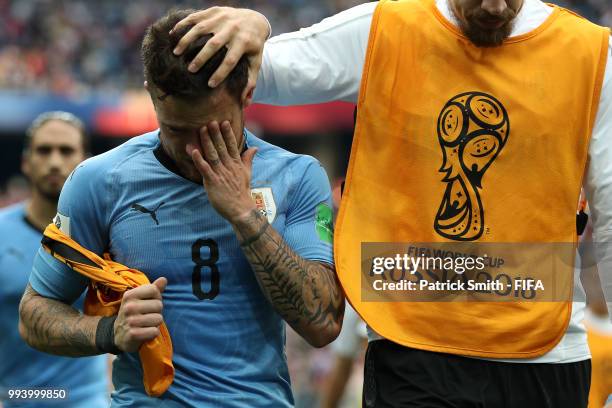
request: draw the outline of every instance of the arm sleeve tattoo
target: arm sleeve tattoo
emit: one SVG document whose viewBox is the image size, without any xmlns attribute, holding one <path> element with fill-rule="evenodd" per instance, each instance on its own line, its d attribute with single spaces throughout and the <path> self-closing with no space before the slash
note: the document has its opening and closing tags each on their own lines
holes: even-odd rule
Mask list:
<svg viewBox="0 0 612 408">
<path fill-rule="evenodd" d="M 253 210 L 245 220 L 234 226 L 243 250 L 253 269 L 259 284 L 264 294 L 278 312 L 296 331 L 307 339 L 320 336 L 329 331 L 335 332 L 332 337 L 336 336 L 341 325 L 344 309 L 344 297 L 332 265 L 303 259 L 292 250 L 278 233 L 257 210 Z"/>
<path fill-rule="evenodd" d="M 66 304 L 59 301 L 41 296 L 28 285 L 22 298 L 19 309 L 20 317 L 20 332 L 25 341 L 35 349 L 52 354 L 75 357 L 97 355 L 102 353 L 96 347 L 95 339 L 97 324 L 100 318 L 96 316 L 87 316 L 80 314 L 77 310 Z"/>
</svg>

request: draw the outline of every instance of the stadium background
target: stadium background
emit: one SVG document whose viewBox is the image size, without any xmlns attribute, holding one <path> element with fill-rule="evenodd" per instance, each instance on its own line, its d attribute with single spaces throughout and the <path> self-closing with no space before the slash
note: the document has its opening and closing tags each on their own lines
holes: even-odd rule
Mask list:
<svg viewBox="0 0 612 408">
<path fill-rule="evenodd" d="M 20 158 L 24 131 L 35 116 L 47 110 L 64 110 L 72 112 L 84 120 L 91 135 L 94 155 L 103 152 L 134 136 L 156 128 L 155 118 L 149 98 L 142 86 L 142 66 L 139 52 L 140 42 L 147 26 L 171 8 L 204 8 L 214 5 L 227 5 L 254 8 L 266 15 L 271 23 L 274 35 L 310 25 L 328 16 L 362 2 L 358 0 L 261 0 L 239 1 L 103 0 L 95 1 L 73 0 L 0 0 L 0 207 L 22 200 L 28 196 L 27 181 L 19 174 Z M 339 200 L 339 184 L 347 165 L 353 126 L 353 106 L 346 102 L 285 108 L 256 105 L 248 109 L 247 127 L 259 136 L 286 149 L 315 156 L 324 164 L 335 188 L 335 199 Z M 330 348 L 314 350 L 294 334 L 289 333 L 287 350 L 297 407 L 315 407 L 332 363 Z M 553 2 L 574 10 L 586 18 L 607 26 L 612 26 L 612 0 L 566 0 Z M 358 360 L 343 406 L 359 406 L 361 364 Z"/>
</svg>

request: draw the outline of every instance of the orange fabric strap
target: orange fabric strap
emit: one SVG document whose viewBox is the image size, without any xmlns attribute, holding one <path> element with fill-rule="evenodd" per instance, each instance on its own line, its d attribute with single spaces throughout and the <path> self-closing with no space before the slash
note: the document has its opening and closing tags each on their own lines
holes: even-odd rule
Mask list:
<svg viewBox="0 0 612 408">
<path fill-rule="evenodd" d="M 108 254 L 103 258 L 86 249 L 59 230 L 53 223 L 45 229 L 42 244 L 43 248 L 53 256 L 76 272 L 85 276 L 91 280 L 87 294 L 84 309 L 85 314 L 107 316 L 117 314 L 123 294 L 128 290 L 151 282 L 144 273 L 111 260 Z M 141 345 L 139 354 L 143 370 L 143 381 L 145 389 L 148 395 L 157 397 L 163 394 L 173 382 L 174 376 L 174 368 L 172 362 L 172 356 L 173 352 L 171 338 L 165 323 L 161 323 L 159 336 Z"/>
</svg>

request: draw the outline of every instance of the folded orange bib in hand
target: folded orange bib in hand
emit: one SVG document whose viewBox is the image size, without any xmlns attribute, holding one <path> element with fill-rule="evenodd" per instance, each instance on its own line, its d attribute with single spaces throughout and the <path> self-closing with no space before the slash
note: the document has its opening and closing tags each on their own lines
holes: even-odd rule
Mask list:
<svg viewBox="0 0 612 408">
<path fill-rule="evenodd" d="M 85 300 L 84 311 L 85 315 L 108 316 L 117 315 L 123 295 L 127 290 L 150 283 L 146 275 L 142 272 L 111 260 L 108 254 L 104 254 L 104 259 L 84 248 L 59 230 L 53 223 L 45 229 L 42 245 L 45 250 L 75 271 L 85 276 L 91 280 Z M 161 323 L 159 336 L 141 345 L 139 354 L 143 370 L 143 381 L 145 389 L 148 395 L 157 397 L 164 393 L 172 383 L 174 378 L 174 368 L 172 362 L 172 356 L 173 352 L 171 338 L 165 323 Z"/>
</svg>

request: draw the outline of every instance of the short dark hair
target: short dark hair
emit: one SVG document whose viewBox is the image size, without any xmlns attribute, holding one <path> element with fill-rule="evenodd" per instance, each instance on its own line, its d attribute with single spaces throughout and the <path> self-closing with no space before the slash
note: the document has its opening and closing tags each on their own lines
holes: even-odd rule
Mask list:
<svg viewBox="0 0 612 408">
<path fill-rule="evenodd" d="M 163 94 L 160 99 L 170 95 L 185 99 L 203 98 L 213 93 L 214 89 L 208 86 L 209 79 L 221 64 L 227 52 L 227 47 L 223 47 L 209 59 L 199 71 L 195 73 L 188 72 L 188 65 L 212 36 L 212 34 L 205 35 L 192 42 L 182 55 L 177 56 L 172 52 L 179 40 L 192 26 L 186 27 L 170 34 L 170 30 L 181 20 L 197 10 L 172 10 L 148 27 L 142 43 L 141 54 L 144 66 L 145 79 L 159 89 Z M 248 81 L 248 60 L 244 55 L 221 85 L 239 102 Z"/>
<path fill-rule="evenodd" d="M 81 136 L 84 154 L 90 154 L 90 139 L 83 122 L 73 114 L 65 111 L 48 111 L 50 112 L 45 112 L 36 117 L 26 131 L 23 150 L 24 154 L 29 152 L 33 138 L 37 131 L 47 123 L 51 121 L 59 121 L 72 126 L 78 130 Z"/>
</svg>

